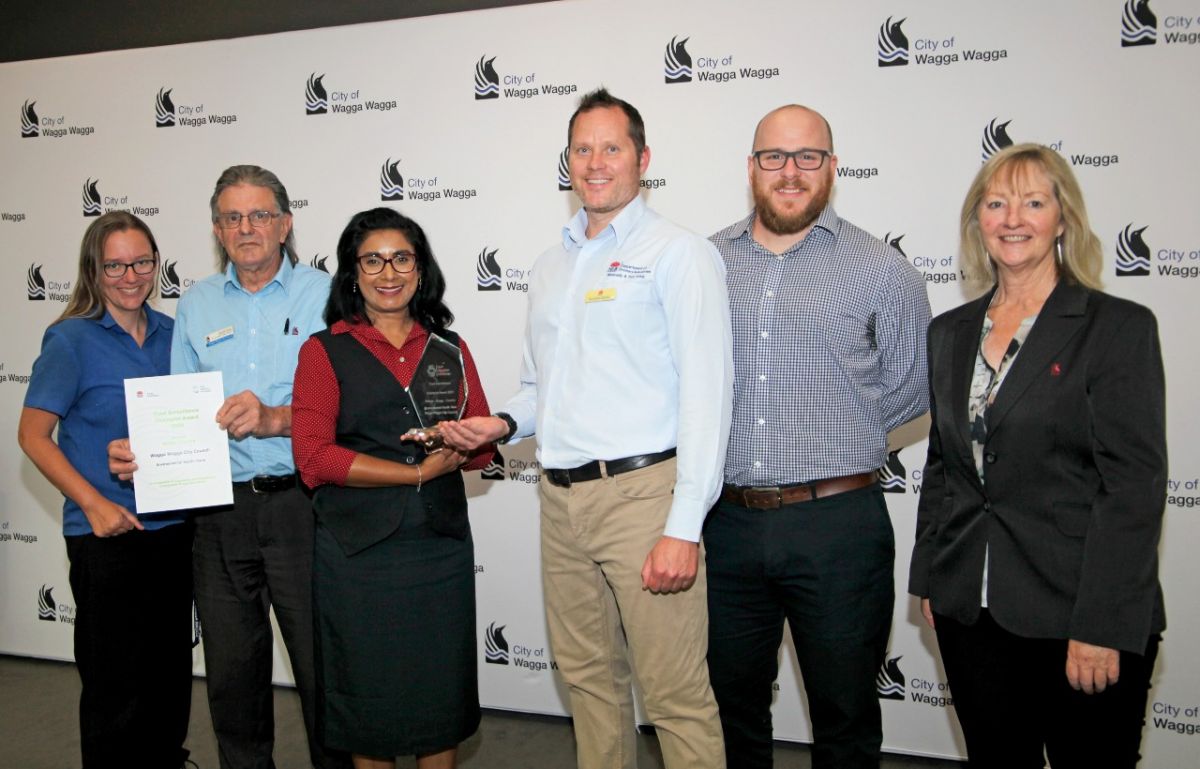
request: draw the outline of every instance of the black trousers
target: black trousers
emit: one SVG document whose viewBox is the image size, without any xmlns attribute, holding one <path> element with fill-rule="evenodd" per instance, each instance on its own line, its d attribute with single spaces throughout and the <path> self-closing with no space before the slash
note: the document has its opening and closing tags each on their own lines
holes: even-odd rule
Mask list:
<svg viewBox="0 0 1200 769">
<path fill-rule="evenodd" d="M 1161 637 L 1150 637 L 1144 654 L 1120 653 L 1119 681 L 1101 693 L 1089 695 L 1071 688 L 1065 673 L 1067 641 L 1060 639 L 1033 639 L 1017 636 L 1000 627 L 985 608 L 974 625 L 965 625 L 935 613 L 936 634 L 972 769 L 1043 769 L 1047 756 L 1054 769 L 1132 769 L 1137 765 L 1150 681 Z"/>
<path fill-rule="evenodd" d="M 349 766 L 349 757 L 329 754 L 318 745 L 315 729 L 316 695 L 312 601 L 312 572 L 314 520 L 309 499 L 297 488 L 263 494 L 235 486 L 233 507 L 209 511 L 196 510 L 193 561 L 196 606 L 201 620 L 209 702 L 221 769 L 273 769 L 274 733 L 272 678 L 274 640 L 268 612 L 273 606 L 299 694 L 313 767 Z"/>
<path fill-rule="evenodd" d="M 192 530 L 189 522 L 150 531 L 136 531 L 106 539 L 90 535 L 65 537 L 70 566 L 69 579 L 76 606 L 74 633 L 74 653 L 82 684 L 79 718 L 83 769 L 174 769 L 182 765 L 189 752 L 183 748 L 190 716 L 192 673 L 191 637 L 192 591 L 190 556 Z"/>
<path fill-rule="evenodd" d="M 778 674 L 778 654 L 785 618 L 790 626 L 811 714 L 814 740 L 812 758 L 815 769 L 879 767 L 882 736 L 881 717 L 875 678 L 885 655 L 894 603 L 893 575 L 894 536 L 882 493 L 876 486 L 771 510 L 754 510 L 722 502 L 709 514 L 704 531 L 708 576 L 710 678 L 720 711 L 729 769 L 772 767 L 772 685 Z"/>
</svg>

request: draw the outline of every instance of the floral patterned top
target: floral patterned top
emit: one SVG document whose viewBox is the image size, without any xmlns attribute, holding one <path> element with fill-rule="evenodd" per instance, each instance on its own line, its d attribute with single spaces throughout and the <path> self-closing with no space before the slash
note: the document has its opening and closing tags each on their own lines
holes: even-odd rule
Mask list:
<svg viewBox="0 0 1200 769">
<path fill-rule="evenodd" d="M 1034 315 L 1023 319 L 1004 354 L 997 369 L 992 369 L 986 360 L 983 350 L 984 341 L 994 325 L 990 317 L 985 315 L 976 358 L 968 402 L 968 415 L 974 460 L 980 481 L 986 484 L 984 477 L 984 448 L 987 438 L 987 413 L 1012 364 L 1025 341 L 1038 316 Z M 981 597 L 981 606 L 987 607 L 988 555 L 985 551 Z"/>
</svg>

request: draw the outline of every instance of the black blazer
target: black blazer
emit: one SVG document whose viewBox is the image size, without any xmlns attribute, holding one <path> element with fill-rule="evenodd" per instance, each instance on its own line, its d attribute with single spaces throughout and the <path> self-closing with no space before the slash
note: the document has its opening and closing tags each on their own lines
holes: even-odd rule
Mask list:
<svg viewBox="0 0 1200 769">
<path fill-rule="evenodd" d="M 1046 302 L 990 408 L 982 484 L 974 462 L 967 415 L 969 391 L 985 313 L 995 291 L 934 319 L 927 334 L 932 421 L 908 591 L 930 599 L 934 612 L 971 625 L 979 618 L 985 549 L 988 554 L 988 608 L 999 625 L 1022 637 L 1071 639 L 1142 654 L 1149 636 L 1166 627 L 1156 555 L 1166 494 L 1165 385 L 1156 321 L 1151 311 L 1141 305 L 1061 281 Z"/>
</svg>

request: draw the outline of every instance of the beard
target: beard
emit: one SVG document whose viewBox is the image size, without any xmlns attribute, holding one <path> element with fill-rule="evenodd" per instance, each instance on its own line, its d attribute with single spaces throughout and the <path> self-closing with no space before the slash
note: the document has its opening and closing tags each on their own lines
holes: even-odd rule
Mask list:
<svg viewBox="0 0 1200 769">
<path fill-rule="evenodd" d="M 819 189 L 815 190 L 808 204 L 798 211 L 782 212 L 774 207 L 771 192 L 788 184 L 781 180 L 770 188 L 765 190 L 756 185 L 753 190 L 756 215 L 759 221 L 767 230 L 776 235 L 785 236 L 800 233 L 810 226 L 819 216 L 828 203 L 831 190 L 831 185 L 824 185 Z"/>
</svg>

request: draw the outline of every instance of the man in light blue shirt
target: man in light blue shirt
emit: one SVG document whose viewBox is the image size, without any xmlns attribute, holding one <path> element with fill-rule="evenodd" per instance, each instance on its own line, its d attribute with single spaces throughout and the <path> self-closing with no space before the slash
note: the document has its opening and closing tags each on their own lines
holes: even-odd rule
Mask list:
<svg viewBox="0 0 1200 769">
<path fill-rule="evenodd" d="M 321 316 L 329 293 L 329 275 L 296 262 L 288 193 L 275 174 L 258 166 L 238 165 L 222 172 L 210 201 L 214 233 L 221 250 L 221 271 L 197 283 L 182 297 L 177 308 L 171 354 L 171 373 L 221 371 L 226 398 L 215 419 L 229 436 L 234 498 L 233 507 L 194 510 L 196 530 L 193 552 L 195 599 L 204 633 L 204 652 L 209 703 L 222 769 L 271 769 L 274 738 L 272 700 L 273 637 L 268 611 L 274 608 L 300 696 L 313 767 L 349 766 L 348 757 L 329 754 L 317 743 L 315 727 L 316 698 L 311 585 L 314 521 L 309 500 L 297 483 L 290 439 L 292 386 L 299 349 L 309 335 L 326 327 Z"/>
<path fill-rule="evenodd" d="M 564 228 L 561 243 L 544 252 L 533 267 L 520 390 L 497 415 L 441 425 L 447 443 L 464 449 L 536 435 L 539 443 L 543 581 L 551 645 L 559 670 L 569 688 L 581 769 L 636 766 L 631 691 L 631 661 L 668 769 L 725 768 L 719 721 L 705 666 L 707 621 L 704 562 L 698 543 L 704 518 L 719 492 L 730 419 L 732 370 L 730 322 L 722 261 L 712 244 L 650 211 L 638 195 L 640 178 L 650 163 L 643 122 L 636 109 L 602 89 L 584 96 L 568 127 L 571 184 L 584 205 Z"/>
</svg>

